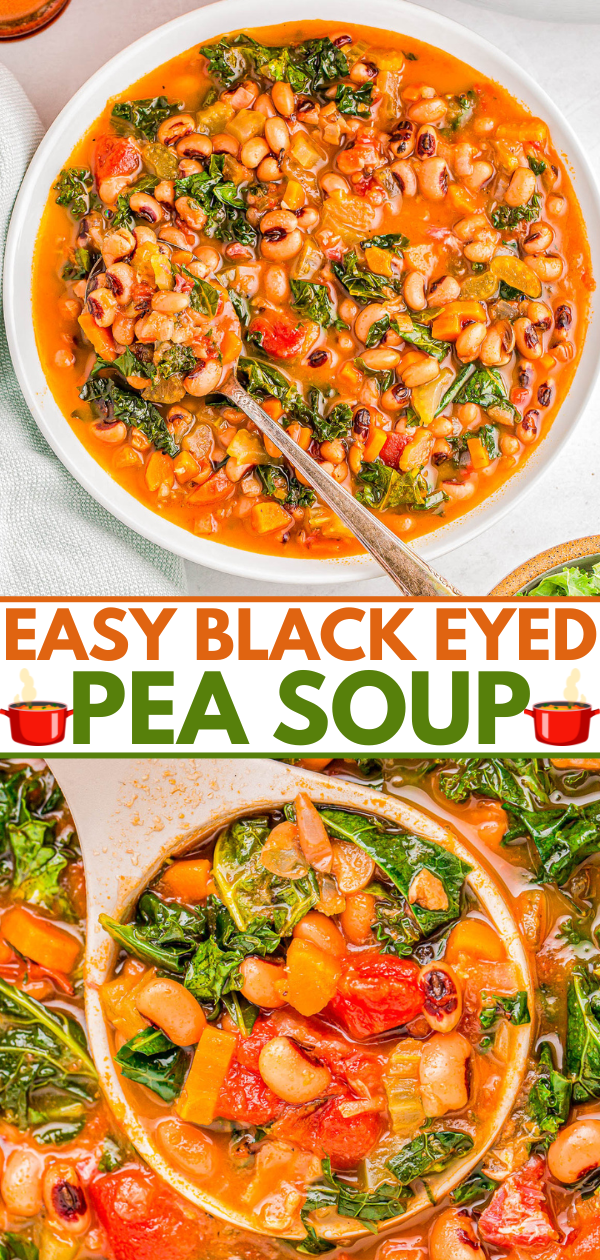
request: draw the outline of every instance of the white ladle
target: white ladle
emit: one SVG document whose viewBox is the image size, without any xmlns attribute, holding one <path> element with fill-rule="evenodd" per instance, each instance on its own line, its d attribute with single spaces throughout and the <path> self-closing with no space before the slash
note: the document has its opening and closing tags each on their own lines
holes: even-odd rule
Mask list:
<svg viewBox="0 0 600 1260">
<path fill-rule="evenodd" d="M 317 803 L 352 808 L 376 814 L 440 844 L 474 866 L 466 881 L 498 930 L 518 976 L 518 988 L 526 990 L 533 1011 L 533 991 L 526 953 L 504 894 L 474 852 L 450 829 L 413 805 L 370 788 L 263 759 L 108 759 L 50 758 L 48 763 L 65 795 L 78 832 L 85 868 L 88 900 L 85 969 L 86 1013 L 92 1052 L 106 1096 L 118 1122 L 144 1160 L 177 1191 L 208 1212 L 243 1228 L 265 1232 L 250 1212 L 226 1207 L 207 1189 L 201 1188 L 168 1163 L 155 1145 L 126 1096 L 113 1061 L 109 1032 L 100 1002 L 98 987 L 110 976 L 118 948 L 98 923 L 101 912 L 122 920 L 169 856 L 190 848 L 234 816 L 277 808 L 303 790 Z M 533 1025 L 510 1028 L 511 1039 L 504 1078 L 495 1109 L 485 1118 L 472 1152 L 429 1181 L 437 1201 L 467 1175 L 494 1141 L 513 1108 L 526 1068 Z M 330 1238 L 360 1236 L 367 1232 L 359 1221 L 345 1221 L 323 1230 Z M 430 1205 L 424 1192 L 416 1195 L 406 1213 L 396 1223 L 404 1224 Z M 394 1222 L 385 1221 L 380 1228 L 388 1230 Z"/>
</svg>

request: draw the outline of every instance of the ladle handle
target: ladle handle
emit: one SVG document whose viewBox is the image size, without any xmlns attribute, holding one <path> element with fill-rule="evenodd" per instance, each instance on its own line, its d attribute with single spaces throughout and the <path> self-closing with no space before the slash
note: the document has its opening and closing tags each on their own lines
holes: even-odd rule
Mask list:
<svg viewBox="0 0 600 1260">
<path fill-rule="evenodd" d="M 436 572 L 340 485 L 275 422 L 240 384 L 235 376 L 231 375 L 220 389 L 234 404 L 242 410 L 273 443 L 318 493 L 320 497 L 340 518 L 382 567 L 405 596 L 453 596 L 461 594 L 442 578 Z"/>
</svg>

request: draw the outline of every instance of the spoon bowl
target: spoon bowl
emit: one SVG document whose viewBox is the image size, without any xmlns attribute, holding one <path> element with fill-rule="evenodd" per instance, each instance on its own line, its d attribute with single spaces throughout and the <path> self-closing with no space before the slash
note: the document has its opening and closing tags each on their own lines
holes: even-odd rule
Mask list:
<svg viewBox="0 0 600 1260">
<path fill-rule="evenodd" d="M 315 802 L 377 815 L 439 844 L 473 866 L 467 882 L 502 938 L 508 958 L 515 966 L 519 988 L 526 990 L 533 1010 L 533 986 L 526 954 L 504 892 L 480 857 L 449 827 L 408 802 L 370 788 L 264 759 L 134 760 L 61 758 L 47 761 L 65 795 L 78 832 L 85 869 L 88 897 L 85 967 L 86 1014 L 91 1048 L 103 1089 L 117 1121 L 142 1158 L 178 1192 L 204 1210 L 242 1228 L 265 1233 L 250 1212 L 224 1205 L 215 1195 L 187 1178 L 163 1157 L 127 1097 L 113 1059 L 111 1036 L 100 1001 L 99 988 L 110 976 L 118 948 L 99 923 L 101 913 L 121 920 L 130 913 L 139 895 L 170 856 L 185 852 L 237 815 L 279 808 L 303 790 Z M 438 1202 L 480 1161 L 510 1115 L 526 1070 L 533 1025 L 510 1028 L 511 1041 L 502 1086 L 470 1153 L 430 1180 L 430 1189 Z M 332 1239 L 362 1236 L 368 1232 L 360 1222 L 337 1218 L 324 1225 L 323 1233 Z M 403 1217 L 382 1223 L 380 1229 L 409 1221 L 431 1204 L 424 1191 L 415 1195 Z"/>
</svg>

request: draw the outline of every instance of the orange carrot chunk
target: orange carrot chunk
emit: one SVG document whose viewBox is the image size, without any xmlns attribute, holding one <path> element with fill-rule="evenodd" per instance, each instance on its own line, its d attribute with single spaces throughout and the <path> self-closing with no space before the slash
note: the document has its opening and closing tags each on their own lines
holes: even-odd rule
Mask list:
<svg viewBox="0 0 600 1260">
<path fill-rule="evenodd" d="M 174 862 L 163 874 L 160 881 L 160 891 L 165 894 L 190 903 L 201 901 L 208 895 L 208 886 L 211 863 L 206 859 L 188 859 Z"/>
<path fill-rule="evenodd" d="M 287 971 L 286 978 L 281 987 L 282 995 L 292 1007 L 305 1016 L 311 1016 L 322 1010 L 333 997 L 336 991 L 341 969 L 339 958 L 325 952 L 308 941 L 294 937 L 288 948 L 286 961 Z"/>
<path fill-rule="evenodd" d="M 323 822 L 318 812 L 306 793 L 300 792 L 295 799 L 296 818 L 301 848 L 307 860 L 314 869 L 321 872 L 330 872 L 332 868 L 333 853 L 331 843 Z"/>
<path fill-rule="evenodd" d="M 501 939 L 495 930 L 483 920 L 472 918 L 466 918 L 455 926 L 449 936 L 444 956 L 444 960 L 450 964 L 457 963 L 461 954 L 472 955 L 479 959 L 495 962 L 503 961 L 507 955 Z"/>
<path fill-rule="evenodd" d="M 82 947 L 78 939 L 48 919 L 43 918 L 20 906 L 12 906 L 3 917 L 1 925 L 2 936 L 19 954 L 50 969 L 70 974 L 80 959 Z"/>
<path fill-rule="evenodd" d="M 190 1071 L 183 1090 L 175 1105 L 175 1110 L 182 1119 L 191 1121 L 198 1125 L 208 1125 L 215 1119 L 220 1091 L 236 1047 L 236 1035 L 208 1026 L 204 1030 L 198 1043 Z"/>
</svg>

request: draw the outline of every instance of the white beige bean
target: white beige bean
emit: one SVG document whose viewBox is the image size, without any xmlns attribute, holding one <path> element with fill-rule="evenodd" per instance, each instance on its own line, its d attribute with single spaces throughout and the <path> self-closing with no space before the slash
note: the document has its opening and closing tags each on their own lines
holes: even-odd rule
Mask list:
<svg viewBox="0 0 600 1260">
<path fill-rule="evenodd" d="M 425 295 L 425 279 L 422 273 L 416 271 L 412 271 L 407 274 L 403 288 L 403 296 L 405 301 L 409 308 L 416 311 L 420 311 L 425 309 L 427 305 L 427 299 Z"/>
<path fill-rule="evenodd" d="M 479 1243 L 475 1225 L 468 1213 L 464 1209 L 448 1208 L 435 1218 L 428 1238 L 429 1260 L 485 1260 L 485 1255 Z"/>
<path fill-rule="evenodd" d="M 243 961 L 240 968 L 243 979 L 241 992 L 246 999 L 256 1005 L 268 1009 L 275 1009 L 287 1004 L 277 986 L 285 980 L 285 970 L 283 966 L 268 962 L 258 957 L 248 956 Z"/>
<path fill-rule="evenodd" d="M 33 1218 L 42 1210 L 43 1203 L 42 1194 L 42 1162 L 36 1153 L 26 1148 L 14 1149 L 8 1157 L 2 1176 L 0 1187 L 3 1202 L 9 1214 L 19 1217 Z"/>
<path fill-rule="evenodd" d="M 385 305 L 377 303 L 372 303 L 363 309 L 356 317 L 354 325 L 354 331 L 358 339 L 364 343 L 366 342 L 369 331 L 372 325 L 383 318 L 388 313 Z"/>
<path fill-rule="evenodd" d="M 347 950 L 343 935 L 328 916 L 317 911 L 311 911 L 293 928 L 293 936 L 309 942 L 324 952 L 339 957 L 343 956 Z"/>
<path fill-rule="evenodd" d="M 478 357 L 479 349 L 485 339 L 487 330 L 485 324 L 481 322 L 477 322 L 469 325 L 461 331 L 455 343 L 456 353 L 462 362 L 470 362 L 474 360 Z"/>
<path fill-rule="evenodd" d="M 419 1076 L 423 1106 L 427 1116 L 441 1116 L 450 1111 L 460 1110 L 467 1105 L 469 1095 L 467 1084 L 468 1066 L 471 1054 L 471 1045 L 458 1031 L 449 1033 L 436 1033 L 424 1043 L 420 1061 Z"/>
<path fill-rule="evenodd" d="M 548 1166 L 553 1177 L 565 1184 L 573 1184 L 586 1174 L 600 1165 L 600 1120 L 582 1118 L 563 1128 L 548 1149 Z"/>
<path fill-rule="evenodd" d="M 535 191 L 536 185 L 536 178 L 532 170 L 528 167 L 519 167 L 514 172 L 504 195 L 504 199 L 507 205 L 514 207 L 522 206 L 528 202 Z"/>
<path fill-rule="evenodd" d="M 259 1055 L 259 1071 L 266 1085 L 283 1101 L 295 1104 L 307 1103 L 323 1095 L 331 1081 L 331 1075 L 327 1068 L 312 1063 L 301 1054 L 290 1039 L 286 1037 L 275 1037 L 264 1046 Z"/>
</svg>

